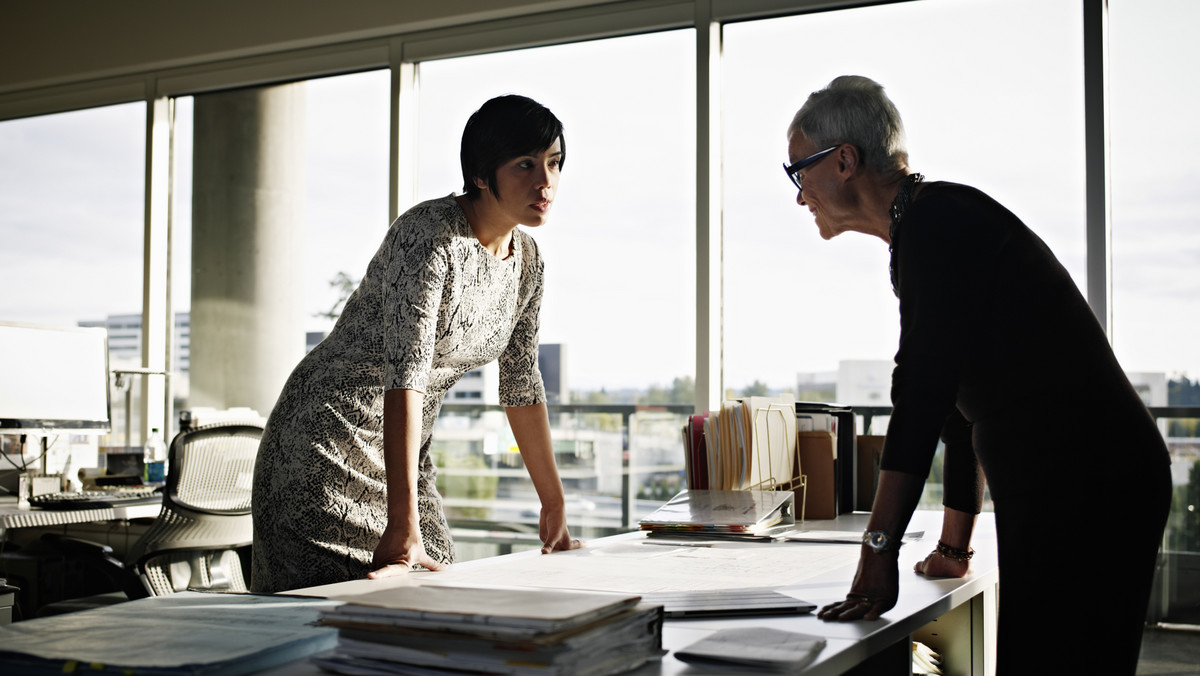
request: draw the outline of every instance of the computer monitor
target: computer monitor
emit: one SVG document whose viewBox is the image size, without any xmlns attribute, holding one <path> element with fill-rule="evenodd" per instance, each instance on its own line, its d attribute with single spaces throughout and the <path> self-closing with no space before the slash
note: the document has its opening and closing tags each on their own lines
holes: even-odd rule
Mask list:
<svg viewBox="0 0 1200 676">
<path fill-rule="evenodd" d="M 104 328 L 60 327 L 0 322 L 0 434 L 40 434 L 62 432 L 105 434 L 111 430 L 111 401 L 109 383 L 107 332 Z"/>
</svg>

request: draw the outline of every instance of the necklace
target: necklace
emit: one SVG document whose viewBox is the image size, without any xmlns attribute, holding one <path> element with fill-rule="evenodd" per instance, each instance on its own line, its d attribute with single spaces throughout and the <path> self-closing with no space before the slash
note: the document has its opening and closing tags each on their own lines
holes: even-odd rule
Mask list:
<svg viewBox="0 0 1200 676">
<path fill-rule="evenodd" d="M 923 181 L 924 177 L 921 173 L 913 173 L 906 176 L 901 182 L 898 192 L 889 209 L 890 220 L 889 237 L 889 271 L 894 293 L 899 298 L 898 285 L 898 278 L 896 266 L 894 249 L 898 227 L 912 201 L 917 185 Z"/>
</svg>

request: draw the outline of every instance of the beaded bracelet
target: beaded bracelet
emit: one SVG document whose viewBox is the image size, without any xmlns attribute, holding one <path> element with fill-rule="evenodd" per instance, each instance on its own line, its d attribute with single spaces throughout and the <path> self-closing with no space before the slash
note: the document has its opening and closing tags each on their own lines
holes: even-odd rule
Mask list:
<svg viewBox="0 0 1200 676">
<path fill-rule="evenodd" d="M 951 560 L 960 561 L 969 561 L 973 556 L 975 552 L 971 549 L 965 550 L 952 547 L 939 540 L 936 547 L 936 552 L 943 557 Z"/>
</svg>

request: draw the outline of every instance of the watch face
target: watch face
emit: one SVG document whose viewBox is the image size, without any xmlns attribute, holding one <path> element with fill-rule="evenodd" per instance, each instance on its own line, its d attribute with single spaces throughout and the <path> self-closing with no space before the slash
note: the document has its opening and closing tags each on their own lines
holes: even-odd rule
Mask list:
<svg viewBox="0 0 1200 676">
<path fill-rule="evenodd" d="M 864 534 L 864 543 L 868 545 L 871 549 L 877 552 L 883 552 L 889 550 L 890 539 L 884 531 L 869 531 Z"/>
</svg>

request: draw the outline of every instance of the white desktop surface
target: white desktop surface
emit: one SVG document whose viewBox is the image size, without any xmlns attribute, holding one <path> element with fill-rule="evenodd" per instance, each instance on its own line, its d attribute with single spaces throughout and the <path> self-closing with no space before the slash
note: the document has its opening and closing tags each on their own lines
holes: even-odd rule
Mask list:
<svg viewBox="0 0 1200 676">
<path fill-rule="evenodd" d="M 94 509 L 49 510 L 37 508 L 19 508 L 17 497 L 0 497 L 0 533 L 7 529 L 64 525 L 101 521 L 122 520 L 157 517 L 161 510 L 161 504 L 154 503 Z"/>
<path fill-rule="evenodd" d="M 806 543 L 729 543 L 701 550 L 708 556 L 697 557 L 696 575 L 680 575 L 674 568 L 681 565 L 669 546 L 643 544 L 644 533 L 628 533 L 598 540 L 588 549 L 545 556 L 533 551 L 461 563 L 444 572 L 414 574 L 433 583 L 598 589 L 638 593 L 674 588 L 776 587 L 819 606 L 844 598 L 857 568 L 858 545 L 822 545 Z M 924 539 L 906 545 L 900 553 L 900 595 L 896 607 L 874 622 L 829 623 L 811 615 L 666 621 L 663 630 L 663 649 L 678 650 L 721 628 L 762 626 L 824 637 L 828 642 L 817 659 L 802 673 L 817 675 L 841 674 L 875 654 L 904 640 L 934 620 L 974 600 L 984 603 L 984 612 L 995 613 L 995 591 L 998 580 L 994 526 L 990 514 L 982 514 L 972 543 L 977 552 L 970 575 L 963 579 L 927 579 L 912 572 L 913 565 L 933 550 L 941 530 L 941 512 L 917 512 L 908 531 L 924 530 Z M 364 593 L 406 582 L 402 579 L 358 580 L 296 591 L 321 596 Z M 639 676 L 714 673 L 689 666 L 670 655 L 630 673 Z M 828 521 L 809 521 L 800 526 L 812 530 L 862 531 L 869 515 L 855 514 Z M 266 672 L 270 674 L 318 674 L 323 672 L 306 661 Z M 597 575 L 599 559 L 606 559 L 610 575 Z M 667 575 L 649 564 L 666 561 Z M 723 555 L 728 557 L 726 563 L 714 565 Z M 980 656 L 973 657 L 975 665 L 985 662 Z M 994 620 L 981 622 L 994 630 Z M 990 631 L 977 627 L 986 636 Z"/>
</svg>

